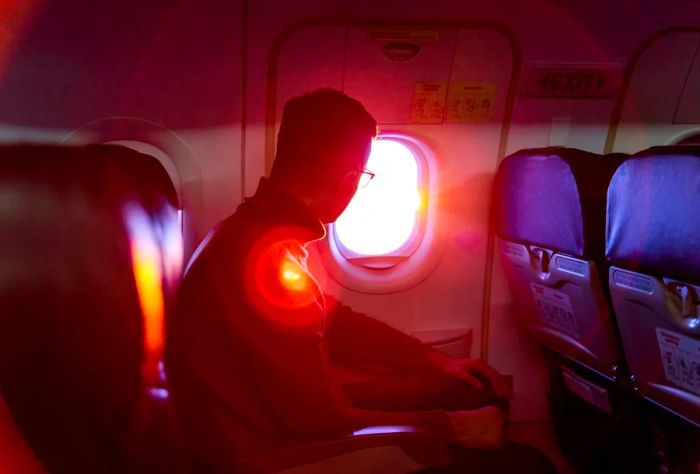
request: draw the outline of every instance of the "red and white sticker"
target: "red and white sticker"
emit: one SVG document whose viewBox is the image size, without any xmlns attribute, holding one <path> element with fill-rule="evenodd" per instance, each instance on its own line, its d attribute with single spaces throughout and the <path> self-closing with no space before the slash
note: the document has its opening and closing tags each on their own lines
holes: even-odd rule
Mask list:
<svg viewBox="0 0 700 474">
<path fill-rule="evenodd" d="M 700 342 L 691 338 L 675 332 L 660 328 L 656 328 L 657 339 L 666 378 L 678 386 L 696 394 L 700 395 Z"/>
<path fill-rule="evenodd" d="M 412 106 L 411 117 L 411 123 L 416 124 L 441 124 L 444 120 L 447 89 L 447 83 L 441 82 L 419 82 L 415 84 Z"/>
<path fill-rule="evenodd" d="M 554 328 L 561 330 L 575 337 L 579 337 L 579 333 L 570 298 L 566 293 L 537 284 L 531 282 L 531 288 L 532 294 L 537 306 L 539 314 L 543 321 L 547 323 Z"/>
</svg>

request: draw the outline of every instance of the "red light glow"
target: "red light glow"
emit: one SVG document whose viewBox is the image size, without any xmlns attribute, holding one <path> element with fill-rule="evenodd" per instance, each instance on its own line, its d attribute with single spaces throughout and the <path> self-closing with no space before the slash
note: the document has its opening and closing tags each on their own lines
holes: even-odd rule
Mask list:
<svg viewBox="0 0 700 474">
<path fill-rule="evenodd" d="M 262 236 L 248 254 L 245 269 L 245 285 L 250 304 L 256 308 L 268 321 L 288 327 L 318 325 L 323 320 L 322 297 L 319 285 L 307 271 L 303 252 L 297 240 L 289 239 L 289 235 L 297 235 L 301 232 L 306 233 L 305 229 L 292 229 L 285 228 L 274 230 Z M 301 249 L 302 254 L 298 254 Z"/>
<path fill-rule="evenodd" d="M 308 290 L 308 278 L 306 272 L 294 261 L 290 258 L 283 258 L 280 268 L 280 280 L 282 284 L 286 289 L 297 292 Z"/>
</svg>

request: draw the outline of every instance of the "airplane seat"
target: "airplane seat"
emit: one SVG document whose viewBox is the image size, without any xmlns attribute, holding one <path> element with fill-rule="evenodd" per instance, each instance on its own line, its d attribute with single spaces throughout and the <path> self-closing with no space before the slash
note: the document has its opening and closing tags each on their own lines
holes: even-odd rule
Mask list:
<svg viewBox="0 0 700 474">
<path fill-rule="evenodd" d="M 637 154 L 618 169 L 611 182 L 608 195 L 606 256 L 610 262 L 609 279 L 612 299 L 620 331 L 624 352 L 639 393 L 656 404 L 700 427 L 700 221 L 697 217 L 700 206 L 700 147 L 655 147 Z"/>
<path fill-rule="evenodd" d="M 176 288 L 176 262 L 166 262 L 166 253 L 177 256 L 177 196 L 163 167 L 154 159 L 119 146 L 95 146 L 79 148 L 48 146 L 7 146 L 0 149 L 0 373 L 0 388 L 14 421 L 44 467 L 53 473 L 136 471 L 147 464 L 137 446 L 147 445 L 152 436 L 160 435 L 152 425 L 162 418 L 146 397 L 154 355 L 160 343 L 157 331 L 168 304 L 167 292 Z M 169 444 L 165 441 L 150 441 L 150 446 Z"/>
<path fill-rule="evenodd" d="M 612 380 L 621 361 L 602 276 L 605 272 L 604 246 L 605 198 L 610 177 L 625 157 L 619 154 L 603 156 L 574 149 L 550 148 L 520 151 L 504 159 L 499 167 L 495 184 L 496 226 L 500 253 L 513 295 L 518 319 L 526 329 L 540 344 Z M 596 399 L 598 393 L 590 393 L 593 404 L 606 403 Z"/>
<path fill-rule="evenodd" d="M 611 308 L 606 280 L 607 266 L 604 253 L 606 192 L 611 176 L 627 155 L 616 154 L 604 156 L 573 149 L 547 148 L 520 151 L 504 159 L 498 170 L 494 187 L 495 223 L 498 244 L 505 274 L 512 292 L 516 320 L 539 343 L 549 375 L 548 397 L 553 425 L 560 447 L 580 472 L 599 472 L 605 464 L 613 472 L 644 472 L 648 460 L 638 455 L 640 447 L 651 443 L 647 428 L 648 420 L 640 414 L 637 397 L 627 386 L 627 375 Z"/>
</svg>

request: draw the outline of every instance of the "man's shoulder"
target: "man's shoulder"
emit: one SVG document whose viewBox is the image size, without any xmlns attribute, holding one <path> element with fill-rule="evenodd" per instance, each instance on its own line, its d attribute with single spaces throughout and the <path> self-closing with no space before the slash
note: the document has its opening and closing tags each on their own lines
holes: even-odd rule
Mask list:
<svg viewBox="0 0 700 474">
<path fill-rule="evenodd" d="M 269 225 L 265 220 L 260 218 L 241 205 L 234 213 L 221 222 L 208 233 L 193 255 L 186 277 L 191 273 L 198 273 L 198 268 L 206 267 L 207 273 L 210 273 L 217 268 L 233 270 L 237 267 L 237 262 L 241 262 L 248 253 L 261 234 L 265 232 Z"/>
</svg>

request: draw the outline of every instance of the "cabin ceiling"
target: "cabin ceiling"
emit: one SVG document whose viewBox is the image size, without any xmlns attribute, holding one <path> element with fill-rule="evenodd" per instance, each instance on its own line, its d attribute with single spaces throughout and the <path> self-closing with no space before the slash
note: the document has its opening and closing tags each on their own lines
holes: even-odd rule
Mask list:
<svg viewBox="0 0 700 474">
<path fill-rule="evenodd" d="M 249 1 L 155 0 L 147 1 L 29 0 L 7 4 L 4 14 L 5 47 L 0 52 L 0 123 L 50 129 L 71 129 L 107 116 L 135 116 L 174 129 L 194 129 L 240 123 L 243 88 L 252 101 L 262 100 L 267 63 L 273 44 L 285 30 L 301 21 L 362 19 L 368 21 L 407 22 L 484 21 L 500 24 L 516 36 L 525 63 L 546 62 L 624 63 L 649 36 L 669 27 L 700 27 L 700 2 L 688 0 L 625 0 L 582 2 L 574 0 L 557 1 L 551 0 L 435 1 L 309 0 L 290 2 L 263 0 Z M 253 107 L 248 120 L 262 120 Z"/>
</svg>

